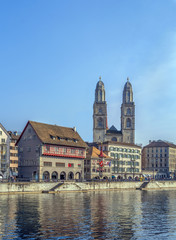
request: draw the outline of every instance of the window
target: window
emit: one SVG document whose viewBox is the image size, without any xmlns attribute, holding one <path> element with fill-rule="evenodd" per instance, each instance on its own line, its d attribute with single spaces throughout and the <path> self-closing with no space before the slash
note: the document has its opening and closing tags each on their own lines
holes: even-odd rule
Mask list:
<svg viewBox="0 0 176 240">
<path fill-rule="evenodd" d="M 81 164 L 77 164 L 79 165 L 77 166 L 81 168 Z"/>
<path fill-rule="evenodd" d="M 2 143 L 5 143 L 5 139 L 3 137 L 1 140 Z"/>
<path fill-rule="evenodd" d="M 44 162 L 44 166 L 52 166 L 52 162 Z"/>
<path fill-rule="evenodd" d="M 100 118 L 98 120 L 98 126 L 99 128 L 103 128 L 103 120 L 104 119 Z"/>
<path fill-rule="evenodd" d="M 28 152 L 31 152 L 31 148 L 29 146 L 27 149 Z"/>
<path fill-rule="evenodd" d="M 74 164 L 72 163 L 68 163 L 68 167 L 74 167 Z"/>
<path fill-rule="evenodd" d="M 71 153 L 74 154 L 75 154 L 75 149 L 71 149 Z"/>
<path fill-rule="evenodd" d="M 50 138 L 54 140 L 56 140 L 56 137 L 51 135 L 50 134 Z"/>
<path fill-rule="evenodd" d="M 117 138 L 115 137 L 114 137 L 110 140 L 117 142 Z"/>
<path fill-rule="evenodd" d="M 65 167 L 65 163 L 62 163 L 56 162 L 56 167 Z"/>
<path fill-rule="evenodd" d="M 130 102 L 130 91 L 127 91 L 127 102 Z"/>
<path fill-rule="evenodd" d="M 132 109 L 128 108 L 126 113 L 127 115 L 131 115 L 131 110 Z"/>
<path fill-rule="evenodd" d="M 127 128 L 131 127 L 131 119 L 129 118 L 127 118 L 126 122 L 126 126 Z"/>
<path fill-rule="evenodd" d="M 0 131 L 0 135 L 2 135 L 2 131 Z"/>
<path fill-rule="evenodd" d="M 99 108 L 99 113 L 102 113 L 102 108 Z"/>
</svg>

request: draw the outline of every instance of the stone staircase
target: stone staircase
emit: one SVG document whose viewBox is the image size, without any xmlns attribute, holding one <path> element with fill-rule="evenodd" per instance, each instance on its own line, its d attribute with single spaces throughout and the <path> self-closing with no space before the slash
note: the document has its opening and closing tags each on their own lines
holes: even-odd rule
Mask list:
<svg viewBox="0 0 176 240">
<path fill-rule="evenodd" d="M 136 188 L 136 190 L 144 190 L 142 189 L 146 188 L 147 184 L 148 186 L 149 181 L 144 181 L 139 188 Z"/>
<path fill-rule="evenodd" d="M 64 182 L 59 182 L 59 183 L 55 185 L 55 186 L 48 190 L 43 190 L 42 193 L 46 193 L 55 192 L 55 190 L 64 184 Z"/>
</svg>

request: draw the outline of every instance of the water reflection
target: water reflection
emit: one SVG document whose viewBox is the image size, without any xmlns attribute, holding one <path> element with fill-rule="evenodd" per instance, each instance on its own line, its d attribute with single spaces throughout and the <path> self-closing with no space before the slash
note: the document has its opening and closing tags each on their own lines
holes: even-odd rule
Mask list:
<svg viewBox="0 0 176 240">
<path fill-rule="evenodd" d="M 0 238 L 3 239 L 119 239 L 123 240 L 134 239 L 176 239 L 176 191 L 171 191 L 122 191 L 124 192 L 110 191 L 79 193 L 51 194 L 43 194 L 37 195 L 33 194 L 25 195 L 21 194 L 17 195 L 0 195 Z"/>
</svg>

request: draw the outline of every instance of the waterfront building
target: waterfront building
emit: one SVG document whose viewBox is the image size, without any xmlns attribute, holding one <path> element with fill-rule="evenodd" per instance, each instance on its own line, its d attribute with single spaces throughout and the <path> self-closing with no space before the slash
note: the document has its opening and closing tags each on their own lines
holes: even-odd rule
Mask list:
<svg viewBox="0 0 176 240">
<path fill-rule="evenodd" d="M 18 147 L 16 145 L 17 139 L 18 141 L 19 136 L 16 131 L 12 133 L 11 131 L 8 131 L 8 133 L 10 136 L 10 176 L 15 177 L 19 176 L 18 175 Z"/>
<path fill-rule="evenodd" d="M 165 178 L 172 177 L 172 178 L 176 176 L 176 145 L 172 143 L 165 141 L 160 140 L 156 141 L 150 141 L 149 144 L 144 147 L 142 153 L 142 169 L 145 171 L 149 171 L 153 172 L 153 177 L 158 178 Z"/>
<path fill-rule="evenodd" d="M 86 158 L 84 161 L 84 177 L 86 180 L 97 179 L 110 179 L 112 178 L 111 169 L 111 161 L 112 159 L 104 153 L 95 147 L 93 146 L 91 146 L 87 151 Z"/>
<path fill-rule="evenodd" d="M 44 181 L 55 180 L 67 180 L 80 179 L 83 177 L 84 165 L 84 160 L 86 156 L 86 151 L 87 145 L 82 139 L 76 130 L 76 128 L 72 128 L 64 127 L 31 121 L 28 121 L 22 133 L 17 142 L 19 153 L 19 177 L 25 179 L 33 179 L 39 181 L 46 180 Z"/>
<path fill-rule="evenodd" d="M 111 164 L 112 178 L 117 179 L 133 179 L 138 178 L 142 175 L 141 170 L 141 153 L 142 151 L 141 146 L 136 145 L 131 143 L 118 142 L 112 141 L 103 142 L 103 143 L 98 145 L 100 150 L 102 144 L 103 152 L 113 159 Z"/>
<path fill-rule="evenodd" d="M 122 142 L 135 144 L 135 105 L 133 99 L 133 92 L 131 83 L 130 83 L 128 77 L 123 90 L 123 99 L 121 107 L 121 130 L 117 130 L 117 128 L 113 125 L 109 128 L 108 129 L 107 112 L 107 105 L 105 95 L 105 89 L 104 84 L 101 79 L 101 77 L 100 77 L 95 90 L 95 99 L 93 107 L 93 141 L 96 142 L 103 142 L 107 141 Z"/>
<path fill-rule="evenodd" d="M 9 161 L 10 145 L 10 136 L 7 131 L 0 122 L 0 176 L 1 180 L 3 178 L 7 179 L 10 175 L 9 168 Z"/>
</svg>

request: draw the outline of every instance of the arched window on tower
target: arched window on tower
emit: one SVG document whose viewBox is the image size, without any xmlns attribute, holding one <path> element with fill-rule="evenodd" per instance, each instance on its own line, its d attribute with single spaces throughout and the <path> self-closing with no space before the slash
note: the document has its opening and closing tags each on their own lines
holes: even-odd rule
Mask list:
<svg viewBox="0 0 176 240">
<path fill-rule="evenodd" d="M 128 108 L 126 113 L 127 115 L 131 115 L 131 110 L 132 109 Z"/>
<path fill-rule="evenodd" d="M 99 128 L 103 128 L 103 119 L 102 118 L 98 118 L 97 122 L 98 120 L 98 126 Z"/>
<path fill-rule="evenodd" d="M 131 119 L 129 118 L 127 118 L 126 123 L 126 127 L 129 128 L 131 127 Z"/>
<path fill-rule="evenodd" d="M 130 91 L 127 91 L 127 102 L 130 102 Z"/>
<path fill-rule="evenodd" d="M 117 142 L 117 138 L 115 137 L 114 136 L 111 140 L 115 142 Z"/>
<path fill-rule="evenodd" d="M 101 106 L 98 110 L 99 113 L 102 113 L 102 109 Z"/>
<path fill-rule="evenodd" d="M 100 90 L 100 101 L 102 101 L 102 90 Z"/>
</svg>

